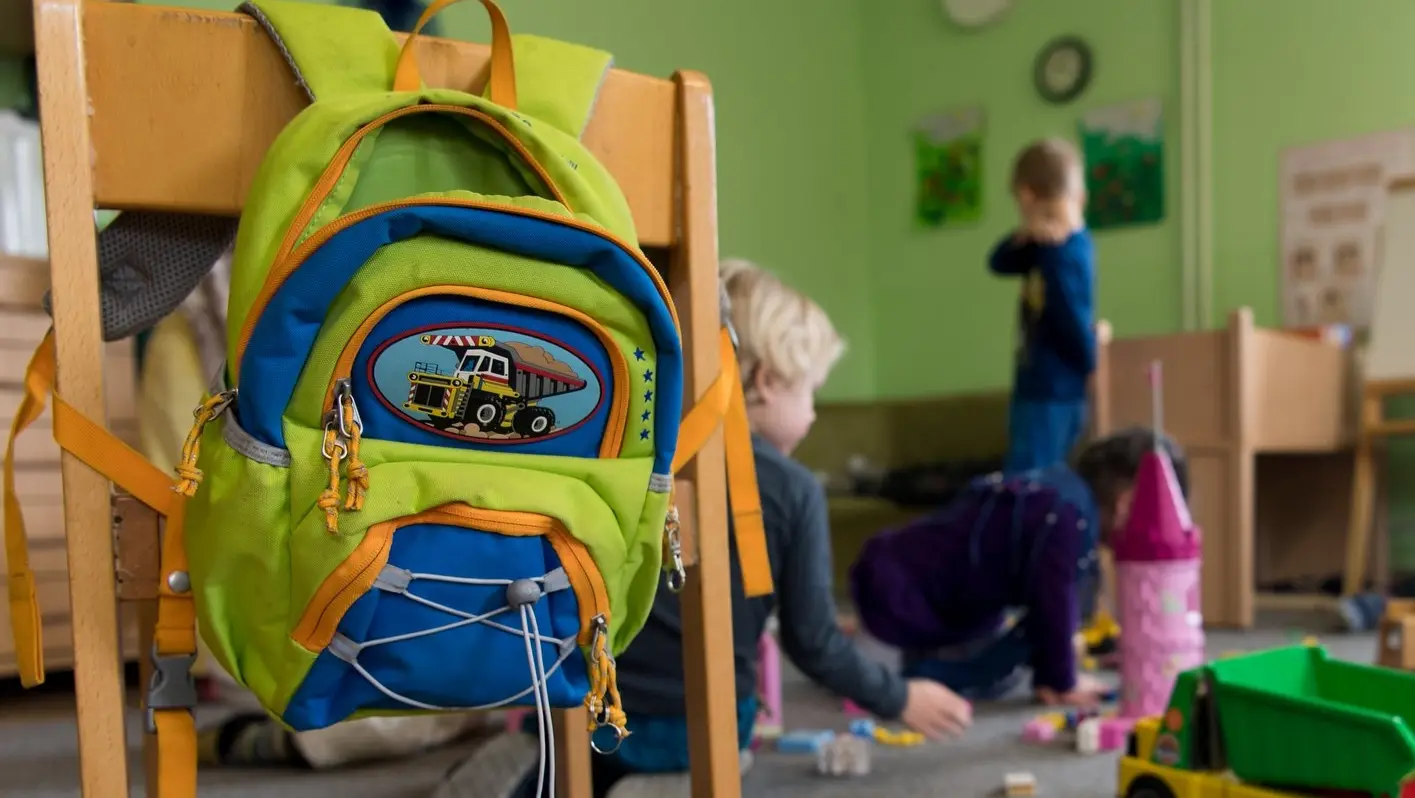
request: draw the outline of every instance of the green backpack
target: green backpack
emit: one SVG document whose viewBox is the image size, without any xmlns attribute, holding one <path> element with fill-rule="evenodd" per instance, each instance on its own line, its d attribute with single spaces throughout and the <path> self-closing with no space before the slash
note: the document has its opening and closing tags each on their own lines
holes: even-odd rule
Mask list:
<svg viewBox="0 0 1415 798">
<path fill-rule="evenodd" d="M 671 476 L 726 416 L 737 534 L 753 593 L 769 592 L 770 584 L 735 361 L 726 342 L 723 373 L 706 400 L 683 420 L 682 348 L 676 311 L 664 282 L 639 249 L 628 205 L 609 173 L 578 140 L 612 60 L 606 53 L 537 37 L 511 37 L 494 2 L 489 97 L 422 86 L 411 46 L 400 49 L 378 14 L 350 8 L 263 0 L 242 6 L 273 37 L 313 101 L 278 135 L 257 172 L 236 235 L 228 315 L 227 369 L 200 408 L 181 458 L 166 545 L 149 725 L 161 732 L 176 710 L 189 708 L 190 608 L 215 659 L 291 729 L 307 731 L 368 714 L 534 706 L 548 735 L 550 707 L 586 706 L 592 723 L 621 739 L 631 728 L 619 704 L 613 662 L 646 621 L 675 532 Z M 453 1 L 438 0 L 422 21 Z"/>
</svg>

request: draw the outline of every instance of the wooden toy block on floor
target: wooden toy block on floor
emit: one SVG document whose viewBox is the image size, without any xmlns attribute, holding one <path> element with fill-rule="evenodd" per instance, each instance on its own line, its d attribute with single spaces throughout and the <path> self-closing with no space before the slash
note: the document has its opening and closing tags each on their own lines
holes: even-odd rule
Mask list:
<svg viewBox="0 0 1415 798">
<path fill-rule="evenodd" d="M 1007 773 L 1004 778 L 1003 790 L 1006 798 L 1020 798 L 1037 795 L 1037 782 L 1035 776 L 1028 772 Z"/>
<path fill-rule="evenodd" d="M 835 732 L 827 730 L 803 730 L 786 733 L 777 740 L 776 747 L 778 752 L 788 754 L 817 754 L 823 746 L 835 739 Z"/>
<path fill-rule="evenodd" d="M 1134 725 L 1134 721 L 1127 718 L 1112 717 L 1100 719 L 1099 749 L 1103 751 L 1113 751 L 1125 748 L 1128 737 Z"/>
<path fill-rule="evenodd" d="M 868 775 L 871 767 L 870 754 L 870 741 L 866 739 L 853 734 L 838 736 L 821 746 L 818 756 L 817 769 L 820 774 L 835 777 L 856 777 Z"/>
<path fill-rule="evenodd" d="M 1053 741 L 1059 733 L 1056 725 L 1045 718 L 1033 718 L 1024 725 L 1022 734 L 1024 741 L 1038 743 L 1047 743 Z"/>
<path fill-rule="evenodd" d="M 1389 602 L 1379 625 L 1377 664 L 1387 667 L 1406 670 L 1415 670 L 1415 600 L 1396 599 Z"/>
<path fill-rule="evenodd" d="M 1076 749 L 1079 753 L 1086 754 L 1098 753 L 1101 749 L 1101 734 L 1102 720 L 1098 718 L 1087 718 L 1078 724 L 1076 730 Z"/>
</svg>

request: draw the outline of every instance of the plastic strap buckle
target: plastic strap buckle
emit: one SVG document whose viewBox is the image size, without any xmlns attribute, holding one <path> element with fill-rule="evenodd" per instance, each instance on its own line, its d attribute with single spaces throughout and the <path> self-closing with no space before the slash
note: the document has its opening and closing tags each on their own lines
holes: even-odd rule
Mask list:
<svg viewBox="0 0 1415 798">
<path fill-rule="evenodd" d="M 151 655 L 153 671 L 145 699 L 145 718 L 146 730 L 149 734 L 156 733 L 155 712 L 159 710 L 184 709 L 193 711 L 198 701 L 198 695 L 192 671 L 196 660 L 196 654 L 160 655 L 154 644 Z"/>
</svg>

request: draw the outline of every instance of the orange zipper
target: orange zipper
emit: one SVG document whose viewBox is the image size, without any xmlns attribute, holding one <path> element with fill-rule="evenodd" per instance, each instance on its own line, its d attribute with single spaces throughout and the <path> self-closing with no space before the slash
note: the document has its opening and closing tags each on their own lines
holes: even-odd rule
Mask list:
<svg viewBox="0 0 1415 798">
<path fill-rule="evenodd" d="M 669 310 L 675 329 L 681 334 L 681 324 L 670 294 L 662 278 L 650 262 L 634 247 L 605 230 L 574 218 L 535 210 L 471 199 L 447 197 L 429 197 L 411 201 L 393 201 L 371 206 L 338 218 L 320 228 L 285 258 L 277 258 L 260 292 L 243 321 L 236 356 L 230 363 L 233 384 L 239 379 L 239 368 L 251 336 L 263 310 L 283 282 L 317 249 L 338 232 L 365 219 L 395 209 L 422 205 L 466 208 L 488 210 L 558 223 L 596 235 L 619 246 L 636 260 L 650 277 Z"/>
<path fill-rule="evenodd" d="M 504 139 L 537 175 L 553 198 L 568 208 L 569 203 L 545 170 L 520 141 L 495 119 L 476 109 L 443 104 L 427 104 L 403 107 L 383 115 L 362 126 L 340 147 L 316 182 L 307 198 L 298 211 L 283 240 L 274 262 L 280 264 L 294 247 L 297 240 L 341 177 L 358 146 L 369 133 L 398 118 L 419 113 L 442 113 L 470 117 L 480 122 Z"/>
<path fill-rule="evenodd" d="M 607 588 L 587 548 L 557 519 L 537 513 L 480 509 L 457 501 L 414 515 L 390 520 L 371 526 L 356 549 L 321 584 L 292 632 L 292 640 L 315 654 L 330 644 L 344 615 L 357 599 L 372 589 L 378 575 L 387 563 L 394 532 L 404 527 L 422 523 L 436 523 L 518 537 L 544 536 L 551 545 L 565 570 L 577 599 L 580 619 L 579 645 L 591 645 L 597 629 L 609 624 L 610 614 Z"/>
<path fill-rule="evenodd" d="M 581 311 L 543 299 L 491 289 L 459 285 L 439 285 L 423 287 L 402 293 L 386 301 L 372 312 L 360 325 L 345 344 L 338 357 L 326 391 L 324 406 L 329 412 L 334 409 L 336 387 L 339 381 L 350 377 L 354 361 L 362 344 L 379 321 L 395 308 L 416 298 L 431 295 L 459 295 L 542 310 L 573 319 L 590 329 L 603 344 L 611 361 L 614 383 L 609 423 L 600 447 L 600 458 L 617 457 L 621 449 L 627 420 L 630 393 L 627 361 L 605 327 Z"/>
</svg>

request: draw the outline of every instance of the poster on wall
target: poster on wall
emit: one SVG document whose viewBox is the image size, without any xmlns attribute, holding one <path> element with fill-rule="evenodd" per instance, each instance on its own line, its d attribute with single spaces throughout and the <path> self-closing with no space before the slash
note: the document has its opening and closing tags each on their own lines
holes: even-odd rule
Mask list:
<svg viewBox="0 0 1415 798">
<path fill-rule="evenodd" d="M 928 228 L 979 221 L 982 211 L 982 147 L 984 112 L 981 107 L 968 107 L 922 119 L 913 134 L 916 156 L 916 192 L 915 215 L 918 222 Z"/>
<path fill-rule="evenodd" d="M 1164 216 L 1164 150 L 1162 105 L 1160 99 L 1149 99 L 1088 111 L 1079 122 L 1080 143 L 1085 164 L 1088 199 L 1086 214 L 1088 227 L 1099 230 L 1160 222 Z"/>
<path fill-rule="evenodd" d="M 1286 326 L 1345 324 L 1361 331 L 1370 323 L 1379 254 L 1376 244 L 1383 219 L 1387 183 L 1415 172 L 1415 131 L 1405 130 L 1372 134 L 1289 149 L 1282 154 L 1279 168 L 1281 213 L 1280 277 Z"/>
</svg>

